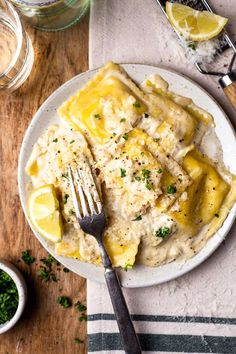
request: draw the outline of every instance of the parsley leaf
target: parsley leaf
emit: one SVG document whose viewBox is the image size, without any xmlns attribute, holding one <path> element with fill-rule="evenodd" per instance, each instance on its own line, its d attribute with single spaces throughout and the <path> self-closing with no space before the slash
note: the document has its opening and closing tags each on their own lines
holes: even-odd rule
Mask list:
<svg viewBox="0 0 236 354">
<path fill-rule="evenodd" d="M 168 227 L 163 227 L 159 228 L 159 229 L 155 231 L 155 236 L 160 238 L 165 239 L 169 236 L 170 232 L 170 228 Z"/>
<path fill-rule="evenodd" d="M 83 314 L 81 314 L 83 315 L 78 318 L 80 322 L 85 321 L 87 321 L 87 315 Z"/>
<path fill-rule="evenodd" d="M 133 265 L 132 265 L 128 263 L 127 263 L 124 268 L 124 269 L 127 273 L 128 269 L 132 269 L 133 267 Z"/>
<path fill-rule="evenodd" d="M 151 186 L 150 181 L 151 180 L 147 179 L 145 185 L 145 187 L 149 190 L 151 190 Z"/>
<path fill-rule="evenodd" d="M 56 138 L 52 140 L 55 144 L 56 143 L 58 142 L 58 139 Z"/>
<path fill-rule="evenodd" d="M 190 42 L 188 45 L 188 47 L 195 51 L 196 49 L 196 44 L 194 42 Z"/>
<path fill-rule="evenodd" d="M 30 254 L 30 250 L 27 250 L 22 252 L 22 256 L 21 257 L 24 262 L 28 265 L 30 265 L 35 262 L 36 258 Z"/>
<path fill-rule="evenodd" d="M 121 120 L 120 118 L 120 122 L 125 122 L 126 120 L 126 118 L 122 118 Z"/>
<path fill-rule="evenodd" d="M 62 177 L 67 179 L 68 180 L 69 180 L 69 176 L 68 173 L 68 172 L 61 175 Z"/>
<path fill-rule="evenodd" d="M 154 143 L 155 142 L 159 142 L 160 140 L 160 138 L 153 138 Z"/>
<path fill-rule="evenodd" d="M 66 204 L 69 197 L 69 195 L 67 194 L 65 194 L 62 200 L 63 204 Z"/>
<path fill-rule="evenodd" d="M 145 181 L 145 186 L 148 190 L 152 190 L 151 189 L 150 177 L 151 171 L 146 169 L 142 169 L 141 172 L 141 176 L 142 174 L 143 181 Z"/>
<path fill-rule="evenodd" d="M 163 171 L 163 169 L 159 168 L 157 171 L 158 174 L 161 174 Z"/>
<path fill-rule="evenodd" d="M 171 184 L 171 186 L 170 184 L 167 188 L 167 193 L 170 194 L 175 194 L 177 190 L 175 186 Z"/>
<path fill-rule="evenodd" d="M 142 169 L 141 174 L 144 179 L 146 179 L 150 178 L 150 175 L 151 171 L 146 169 Z"/>
<path fill-rule="evenodd" d="M 138 102 L 136 102 L 132 105 L 136 108 L 140 108 L 141 106 L 142 105 Z"/>
<path fill-rule="evenodd" d="M 126 170 L 122 168 L 120 168 L 120 171 L 121 175 L 119 176 L 123 177 L 121 178 L 126 177 Z"/>
<path fill-rule="evenodd" d="M 79 344 L 83 343 L 83 340 L 79 339 L 80 338 L 76 338 L 74 339 L 75 343 Z"/>
<path fill-rule="evenodd" d="M 71 307 L 72 303 L 70 299 L 66 296 L 59 296 L 57 299 L 57 303 L 61 305 L 62 307 L 66 308 Z"/>
<path fill-rule="evenodd" d="M 80 312 L 86 311 L 87 309 L 88 308 L 79 301 L 77 301 L 75 305 L 76 309 Z"/>
<path fill-rule="evenodd" d="M 126 133 L 122 136 L 123 138 L 123 139 L 127 141 L 128 139 L 128 133 Z"/>
<path fill-rule="evenodd" d="M 102 119 L 100 118 L 102 117 L 98 114 L 94 114 L 94 118 L 98 120 Z"/>
<path fill-rule="evenodd" d="M 57 282 L 57 278 L 52 268 L 53 263 L 57 264 L 55 265 L 60 265 L 60 264 L 54 257 L 49 254 L 48 257 L 49 258 L 44 258 L 40 259 L 43 265 L 41 265 L 37 272 L 37 273 L 39 277 L 43 282 L 52 281 Z"/>
<path fill-rule="evenodd" d="M 142 220 L 142 216 L 140 215 L 138 216 L 131 221 L 138 221 Z"/>
<path fill-rule="evenodd" d="M 74 140 L 72 140 L 71 139 L 70 144 L 72 144 L 76 141 Z"/>
</svg>

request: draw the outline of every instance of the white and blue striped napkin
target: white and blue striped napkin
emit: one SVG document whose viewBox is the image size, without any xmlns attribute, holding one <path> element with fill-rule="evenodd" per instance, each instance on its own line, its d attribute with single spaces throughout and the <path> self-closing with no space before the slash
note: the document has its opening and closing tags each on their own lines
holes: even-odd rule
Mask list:
<svg viewBox="0 0 236 354">
<path fill-rule="evenodd" d="M 234 226 L 222 245 L 206 262 L 190 273 L 178 279 L 162 285 L 141 289 L 123 289 L 144 353 L 203 353 L 236 354 L 236 224 Z M 154 0 L 92 0 L 90 20 L 89 56 L 90 68 L 100 67 L 109 60 L 124 63 L 145 63 L 174 69 L 192 78 L 207 89 L 222 105 L 235 125 L 236 119 L 235 113 L 224 97 L 214 78 L 201 76 L 192 65 L 187 62 L 175 38 L 175 34 L 167 24 L 166 20 Z M 106 286 L 88 280 L 87 285 L 88 319 L 88 353 L 118 354 L 123 353 L 117 326 Z M 229 18 L 231 22 L 230 32 L 236 34 L 236 11 L 235 0 L 210 0 L 219 13 Z M 221 64 L 225 65 L 229 59 L 227 54 Z"/>
</svg>

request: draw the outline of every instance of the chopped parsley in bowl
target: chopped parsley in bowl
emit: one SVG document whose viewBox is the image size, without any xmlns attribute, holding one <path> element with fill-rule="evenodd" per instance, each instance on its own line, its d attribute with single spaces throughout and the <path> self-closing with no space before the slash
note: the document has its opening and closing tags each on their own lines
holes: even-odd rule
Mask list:
<svg viewBox="0 0 236 354">
<path fill-rule="evenodd" d="M 4 260 L 0 260 L 0 334 L 4 333 L 13 327 L 17 322 L 20 318 L 23 312 L 26 302 L 27 294 L 27 290 L 24 278 L 18 269 L 12 264 Z"/>
<path fill-rule="evenodd" d="M 15 314 L 17 310 L 19 302 L 19 297 L 17 288 L 15 283 L 8 273 L 0 269 L 0 325 L 10 321 Z"/>
</svg>

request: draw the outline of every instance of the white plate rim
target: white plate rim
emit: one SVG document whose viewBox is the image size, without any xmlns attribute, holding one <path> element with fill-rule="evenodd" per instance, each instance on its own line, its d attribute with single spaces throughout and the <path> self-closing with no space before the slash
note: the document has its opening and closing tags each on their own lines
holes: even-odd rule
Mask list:
<svg viewBox="0 0 236 354">
<path fill-rule="evenodd" d="M 177 278 L 191 271 L 205 261 L 220 245 L 229 231 L 236 217 L 236 204 L 230 211 L 223 225 L 198 254 L 183 264 L 173 262 L 168 265 L 154 268 L 145 267 L 140 265 L 126 273 L 118 270 L 121 280 L 121 286 L 131 288 L 151 286 L 164 283 Z M 39 108 L 32 119 L 25 133 L 20 150 L 18 166 L 18 185 L 21 204 L 26 218 L 35 236 L 47 251 L 53 255 L 62 264 L 77 274 L 91 280 L 104 283 L 103 272 L 102 268 L 76 260 L 56 255 L 53 249 L 38 233 L 34 228 L 28 216 L 24 193 L 24 184 L 23 179 L 25 163 L 25 150 L 30 140 L 30 136 L 34 126 L 40 118 L 41 114 L 43 114 L 48 106 L 60 93 L 69 88 L 75 81 L 92 76 L 100 69 L 98 69 L 89 70 L 77 75 L 66 82 L 53 92 L 44 102 Z M 214 98 L 204 89 L 198 84 L 184 75 L 176 72 L 176 71 L 150 65 L 142 64 L 120 64 L 129 72 L 133 68 L 140 70 L 150 69 L 154 72 L 164 73 L 176 76 L 185 82 L 194 86 L 198 89 L 213 103 L 224 119 L 226 123 L 228 131 L 233 134 L 234 144 L 236 148 L 236 134 L 230 120 Z M 168 274 L 160 279 L 155 277 L 147 280 L 138 277 L 138 281 L 134 282 L 132 274 L 140 272 L 143 268 L 147 269 L 151 272 L 158 269 L 167 267 L 171 264 L 175 264 L 179 271 L 174 274 Z M 76 262 L 80 269 L 76 269 L 68 264 L 69 261 Z M 210 244 L 209 251 L 203 252 Z M 87 270 L 94 267 L 93 271 Z M 74 94 L 77 91 L 73 90 Z"/>
</svg>

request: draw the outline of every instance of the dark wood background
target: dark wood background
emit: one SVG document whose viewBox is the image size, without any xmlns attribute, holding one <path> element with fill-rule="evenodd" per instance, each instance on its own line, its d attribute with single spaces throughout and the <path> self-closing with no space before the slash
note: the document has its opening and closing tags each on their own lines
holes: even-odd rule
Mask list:
<svg viewBox="0 0 236 354">
<path fill-rule="evenodd" d="M 35 62 L 30 76 L 23 86 L 15 92 L 7 95 L 0 94 L 0 190 L 1 221 L 0 226 L 0 258 L 10 260 L 22 270 L 26 277 L 28 288 L 28 301 L 26 309 L 22 318 L 16 326 L 9 332 L 0 336 L 0 354 L 62 354 L 87 353 L 86 340 L 86 323 L 78 320 L 79 314 L 74 307 L 65 309 L 55 302 L 59 295 L 66 295 L 85 304 L 86 300 L 86 280 L 70 272 L 65 274 L 62 269 L 56 271 L 59 278 L 58 282 L 42 283 L 37 274 L 37 270 L 40 265 L 40 258 L 48 255 L 33 235 L 26 221 L 19 201 L 17 181 L 17 168 L 19 151 L 25 131 L 34 114 L 47 97 L 62 84 L 77 74 L 88 69 L 88 14 L 80 23 L 65 31 L 53 33 L 42 32 L 27 27 L 27 31 L 32 39 L 35 55 Z M 30 249 L 37 260 L 31 267 L 20 261 L 22 251 Z M 79 338 L 85 342 L 81 344 L 75 343 L 74 338 Z"/>
</svg>

